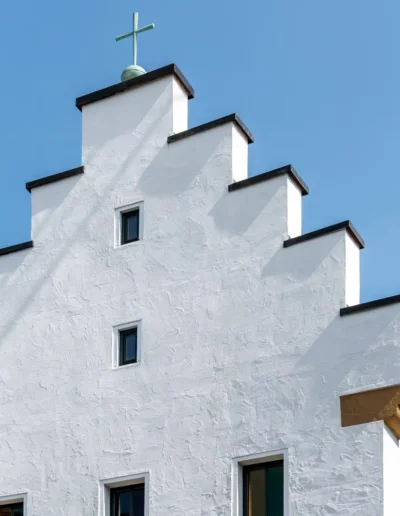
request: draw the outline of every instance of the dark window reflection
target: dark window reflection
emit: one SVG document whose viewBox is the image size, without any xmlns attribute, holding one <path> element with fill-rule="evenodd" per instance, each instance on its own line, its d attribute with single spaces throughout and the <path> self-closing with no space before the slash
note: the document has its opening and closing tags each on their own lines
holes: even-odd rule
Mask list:
<svg viewBox="0 0 400 516">
<path fill-rule="evenodd" d="M 126 244 L 135 241 L 139 239 L 139 208 L 129 212 L 122 213 L 122 227 L 121 244 Z"/>
<path fill-rule="evenodd" d="M 283 484 L 284 480 L 283 475 L 283 461 L 275 461 L 267 463 L 244 467 L 243 474 L 244 486 L 243 484 L 244 516 L 283 516 Z"/>
<path fill-rule="evenodd" d="M 130 486 L 111 490 L 111 516 L 144 516 L 144 484 L 137 484 L 139 485 Z"/>
</svg>

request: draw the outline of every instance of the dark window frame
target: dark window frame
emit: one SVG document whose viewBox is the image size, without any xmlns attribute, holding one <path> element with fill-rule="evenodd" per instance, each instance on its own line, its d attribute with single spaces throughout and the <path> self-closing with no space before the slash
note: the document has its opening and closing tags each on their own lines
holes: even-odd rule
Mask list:
<svg viewBox="0 0 400 516">
<path fill-rule="evenodd" d="M 253 471 L 262 469 L 265 470 L 271 469 L 275 467 L 284 467 L 284 462 L 283 458 L 278 460 L 269 461 L 248 465 L 243 465 L 242 470 L 243 505 L 243 516 L 249 516 L 248 506 L 249 504 L 249 485 L 250 477 L 249 473 Z M 267 515 L 265 516 L 276 516 L 274 515 Z M 283 488 L 284 491 L 284 485 Z"/>
<path fill-rule="evenodd" d="M 133 326 L 124 329 L 120 329 L 118 333 L 119 343 L 119 366 L 122 366 L 137 363 L 138 361 L 138 326 Z M 133 333 L 136 337 L 136 355 L 134 359 L 130 360 L 125 360 L 126 342 L 126 337 L 132 335 Z"/>
<path fill-rule="evenodd" d="M 140 240 L 140 207 L 135 208 L 121 212 L 121 245 L 125 245 L 129 243 L 135 242 Z M 128 218 L 133 214 L 137 214 L 137 238 L 132 239 L 128 239 Z"/>
<path fill-rule="evenodd" d="M 144 482 L 139 482 L 141 483 L 126 485 L 128 486 L 123 486 L 110 489 L 110 516 L 118 516 L 119 508 L 119 500 L 118 495 L 121 493 L 134 491 L 139 490 L 143 490 L 145 496 L 146 491 Z"/>
<path fill-rule="evenodd" d="M 14 512 L 14 510 L 21 509 L 22 509 L 22 513 L 23 511 L 24 506 L 23 502 L 19 502 L 15 503 L 16 502 L 12 503 L 0 504 L 0 510 L 12 509 L 12 515 Z"/>
</svg>

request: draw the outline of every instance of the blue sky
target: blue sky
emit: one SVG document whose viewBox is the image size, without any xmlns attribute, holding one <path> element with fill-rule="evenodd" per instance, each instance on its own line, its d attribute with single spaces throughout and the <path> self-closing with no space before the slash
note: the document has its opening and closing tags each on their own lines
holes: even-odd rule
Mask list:
<svg viewBox="0 0 400 516">
<path fill-rule="evenodd" d="M 131 44 L 127 41 L 115 43 L 114 37 L 130 29 L 132 11 L 140 11 L 140 25 L 156 22 L 156 30 L 140 35 L 139 64 L 150 70 L 173 62 L 177 63 L 196 90 L 196 98 L 190 102 L 190 125 L 194 126 L 236 111 L 255 135 L 256 143 L 250 147 L 250 175 L 255 175 L 291 162 L 310 187 L 310 195 L 304 198 L 303 233 L 350 218 L 366 242 L 366 248 L 362 253 L 362 301 L 400 293 L 398 270 L 400 206 L 398 202 L 400 184 L 398 159 L 400 138 L 400 45 L 398 27 L 400 16 L 400 0 L 207 0 L 200 2 L 153 0 L 100 0 L 36 1 L 3 2 L 0 22 L 0 61 L 3 69 L 0 83 L 1 131 L 0 248 L 30 239 L 30 198 L 24 182 L 81 165 L 81 116 L 74 103 L 76 97 L 118 82 L 122 70 L 131 60 Z"/>
</svg>

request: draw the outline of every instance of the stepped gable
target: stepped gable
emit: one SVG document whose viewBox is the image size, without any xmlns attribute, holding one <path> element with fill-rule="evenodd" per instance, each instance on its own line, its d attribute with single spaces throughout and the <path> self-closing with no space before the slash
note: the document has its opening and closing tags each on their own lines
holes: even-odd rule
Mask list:
<svg viewBox="0 0 400 516">
<path fill-rule="evenodd" d="M 309 189 L 291 164 L 248 178 L 248 148 L 254 137 L 236 113 L 189 129 L 188 103 L 195 91 L 174 64 L 78 98 L 75 104 L 82 113 L 82 166 L 26 183 L 32 202 L 32 240 L 0 250 L 0 327 L 0 405 L 5 446 L 0 446 L 0 460 L 3 470 L 0 506 L 13 498 L 19 512 L 28 499 L 34 513 L 83 514 L 88 507 L 106 515 L 115 492 L 129 486 L 147 497 L 147 505 L 166 515 L 173 508 L 177 516 L 192 513 L 241 515 L 242 493 L 248 493 L 251 472 L 262 466 L 265 476 L 256 488 L 268 489 L 269 471 L 276 475 L 272 496 L 279 498 L 280 513 L 294 507 L 298 514 L 350 514 L 378 516 L 389 507 L 388 491 L 397 509 L 397 483 L 400 425 L 398 372 L 400 365 L 400 296 L 360 304 L 360 253 L 364 242 L 349 220 L 307 233 L 302 233 L 302 202 Z"/>
<path fill-rule="evenodd" d="M 76 105 L 80 111 L 85 106 L 150 83 L 172 74 L 175 76 L 187 94 L 189 99 L 193 99 L 195 94 L 194 89 L 176 64 L 170 64 L 124 82 L 117 83 L 112 86 L 76 98 Z M 300 189 L 303 196 L 309 194 L 309 188 L 291 164 L 243 179 L 232 183 L 227 186 L 230 193 L 266 181 L 271 180 L 282 175 L 288 175 Z M 254 143 L 254 136 L 236 113 L 232 114 L 168 136 L 167 140 L 170 144 L 229 123 L 234 123 L 250 143 Z M 284 241 L 284 247 L 289 247 L 293 245 L 320 237 L 332 232 L 346 230 L 361 250 L 364 248 L 364 242 L 350 221 L 343 222 L 288 239 Z M 400 301 L 400 296 L 391 296 L 391 297 L 340 308 L 340 315 L 342 316 L 390 305 Z M 84 173 L 84 166 L 72 169 L 35 180 L 26 183 L 26 188 L 30 193 L 35 188 Z M 0 249 L 0 256 L 33 247 L 33 241 L 20 244 Z"/>
</svg>

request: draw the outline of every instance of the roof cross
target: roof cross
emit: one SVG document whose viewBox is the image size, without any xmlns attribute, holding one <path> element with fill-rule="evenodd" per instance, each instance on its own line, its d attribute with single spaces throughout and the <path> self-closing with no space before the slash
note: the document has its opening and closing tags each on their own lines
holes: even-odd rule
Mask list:
<svg viewBox="0 0 400 516">
<path fill-rule="evenodd" d="M 153 23 L 145 26 L 141 28 L 138 28 L 139 18 L 139 13 L 135 12 L 133 15 L 133 31 L 119 36 L 116 39 L 117 42 L 129 37 L 133 37 L 133 65 L 128 66 L 124 71 L 122 75 L 122 80 L 124 81 L 142 74 L 146 73 L 144 69 L 137 65 L 137 35 L 141 33 L 155 28 L 155 24 Z"/>
</svg>

